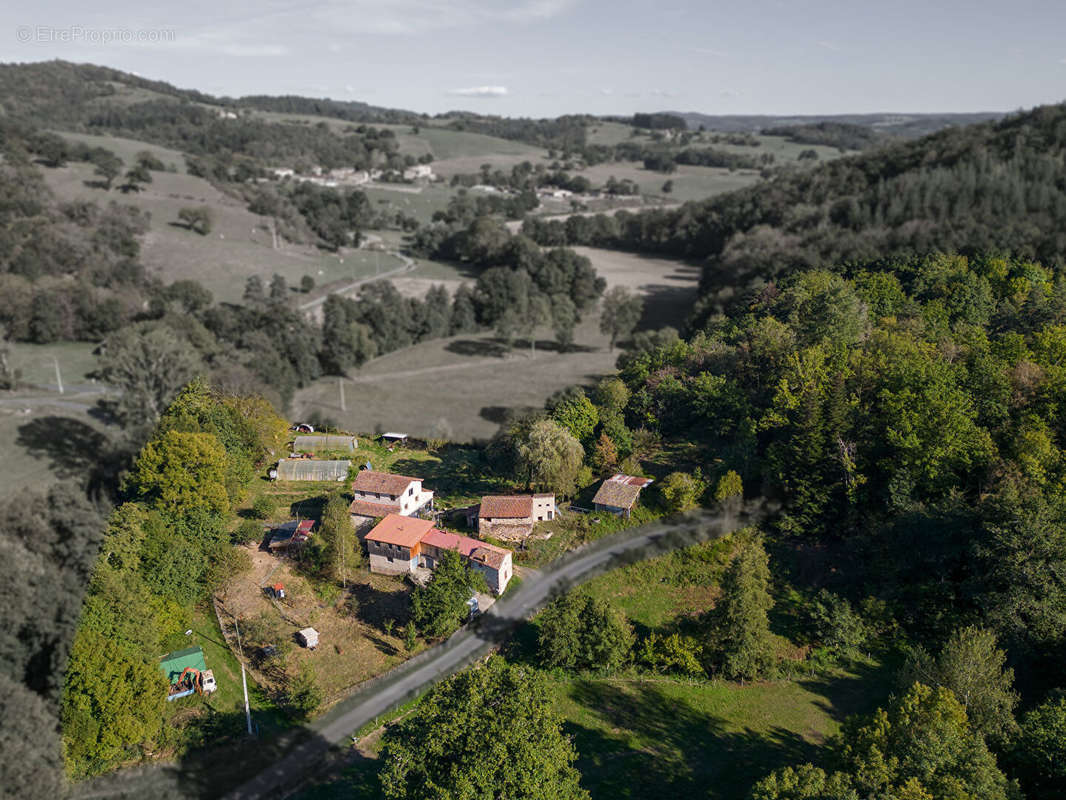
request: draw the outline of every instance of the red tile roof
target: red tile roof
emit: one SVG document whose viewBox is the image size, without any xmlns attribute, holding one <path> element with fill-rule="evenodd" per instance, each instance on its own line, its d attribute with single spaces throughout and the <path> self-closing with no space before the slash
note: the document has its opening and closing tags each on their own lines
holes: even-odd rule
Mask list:
<svg viewBox="0 0 1066 800">
<path fill-rule="evenodd" d="M 369 492 L 397 496 L 401 495 L 412 481 L 421 481 L 421 478 L 397 475 L 369 470 L 359 472 L 353 484 L 354 491 Z"/>
<path fill-rule="evenodd" d="M 394 513 L 399 507 L 399 503 L 377 503 L 356 499 L 351 504 L 349 508 L 350 514 L 371 517 L 382 518 L 386 516 L 390 513 Z"/>
<path fill-rule="evenodd" d="M 377 542 L 411 548 L 418 544 L 433 528 L 433 521 L 403 516 L 398 514 L 390 513 L 367 534 L 366 539 Z"/>
<path fill-rule="evenodd" d="M 434 529 L 421 539 L 424 544 L 443 549 L 453 550 L 463 556 L 498 569 L 510 551 L 472 538 Z"/>
<path fill-rule="evenodd" d="M 524 519 L 532 516 L 533 497 L 529 495 L 513 495 L 509 496 L 486 496 L 482 498 L 479 514 L 479 518 L 486 519 Z"/>
</svg>

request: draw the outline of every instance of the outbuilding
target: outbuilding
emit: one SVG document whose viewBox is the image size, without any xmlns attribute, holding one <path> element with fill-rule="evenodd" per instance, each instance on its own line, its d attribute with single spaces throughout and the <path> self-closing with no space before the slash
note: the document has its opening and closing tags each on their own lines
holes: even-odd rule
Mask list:
<svg viewBox="0 0 1066 800">
<path fill-rule="evenodd" d="M 306 648 L 312 650 L 316 648 L 319 642 L 319 636 L 317 630 L 312 627 L 308 627 L 301 630 L 297 633 L 297 637 L 301 645 Z"/>
</svg>

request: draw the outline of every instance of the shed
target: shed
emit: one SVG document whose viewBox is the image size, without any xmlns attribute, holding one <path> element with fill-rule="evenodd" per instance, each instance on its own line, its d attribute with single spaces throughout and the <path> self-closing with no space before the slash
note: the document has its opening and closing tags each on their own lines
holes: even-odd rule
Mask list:
<svg viewBox="0 0 1066 800">
<path fill-rule="evenodd" d="M 297 637 L 301 645 L 309 649 L 314 649 L 318 644 L 318 631 L 311 627 L 309 627 L 298 631 Z"/>
<path fill-rule="evenodd" d="M 345 481 L 352 463 L 348 460 L 282 459 L 277 463 L 278 479 L 285 481 Z"/>
<path fill-rule="evenodd" d="M 398 432 L 386 432 L 381 435 L 381 439 L 386 442 L 391 443 L 398 443 L 402 444 L 407 442 L 408 436 L 406 433 Z"/>
<path fill-rule="evenodd" d="M 318 434 L 305 436 L 297 436 L 294 441 L 293 449 L 297 452 L 342 451 L 348 452 L 353 451 L 358 447 L 356 438 L 351 436 L 331 434 Z"/>
</svg>

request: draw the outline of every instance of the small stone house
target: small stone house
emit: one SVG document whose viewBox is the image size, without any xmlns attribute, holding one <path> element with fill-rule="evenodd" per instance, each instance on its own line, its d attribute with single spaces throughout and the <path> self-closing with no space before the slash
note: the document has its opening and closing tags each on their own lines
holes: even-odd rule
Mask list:
<svg viewBox="0 0 1066 800">
<path fill-rule="evenodd" d="M 557 514 L 554 494 L 484 496 L 477 512 L 478 533 L 483 536 L 515 541 L 524 539 L 531 535 L 536 522 L 554 520 Z"/>
<path fill-rule="evenodd" d="M 594 510 L 610 513 L 628 518 L 629 517 L 642 489 L 654 481 L 649 478 L 638 477 L 617 474 L 603 481 L 593 500 Z"/>
<path fill-rule="evenodd" d="M 354 499 L 349 509 L 354 527 L 359 531 L 375 520 L 394 513 L 403 516 L 427 516 L 432 512 L 434 492 L 422 489 L 422 478 L 397 475 L 369 470 L 362 470 L 352 485 Z"/>
</svg>

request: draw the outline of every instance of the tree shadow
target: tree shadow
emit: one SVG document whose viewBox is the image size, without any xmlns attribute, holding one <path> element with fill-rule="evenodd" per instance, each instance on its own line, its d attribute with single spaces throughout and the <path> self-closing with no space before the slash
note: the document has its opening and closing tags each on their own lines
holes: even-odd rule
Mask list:
<svg viewBox="0 0 1066 800">
<path fill-rule="evenodd" d="M 475 357 L 505 357 L 511 349 L 497 339 L 458 339 L 448 343 L 445 348 L 446 351 L 460 355 Z"/>
<path fill-rule="evenodd" d="M 579 753 L 576 765 L 582 776 L 582 784 L 597 797 L 650 798 L 707 797 L 732 800 L 746 797 L 753 783 L 780 766 L 817 759 L 819 747 L 796 733 L 775 725 L 764 731 L 728 730 L 726 721 L 696 708 L 684 696 L 676 696 L 651 683 L 635 686 L 631 692 L 606 682 L 580 681 L 572 687 L 569 697 L 581 707 L 581 718 L 589 718 L 590 725 L 573 722 L 563 724 Z"/>
<path fill-rule="evenodd" d="M 95 189 L 99 189 L 109 191 L 109 187 L 106 182 L 98 180 L 84 180 L 83 185 L 89 188 Z"/>
<path fill-rule="evenodd" d="M 653 284 L 640 287 L 646 292 L 643 312 L 636 330 L 654 330 L 667 326 L 680 328 L 691 312 L 696 297 L 697 283 L 690 286 L 682 286 L 662 284 Z"/>
<path fill-rule="evenodd" d="M 35 458 L 48 458 L 51 471 L 61 479 L 75 479 L 83 483 L 91 496 L 112 495 L 117 489 L 119 474 L 129 466 L 134 452 L 113 437 L 82 421 L 71 417 L 46 416 L 36 418 L 18 428 L 16 444 L 24 448 Z"/>
<path fill-rule="evenodd" d="M 394 591 L 384 591 L 367 584 L 352 584 L 348 590 L 347 605 L 356 619 L 384 633 L 390 620 L 394 631 L 403 628 L 411 620 L 411 610 L 407 592 L 401 589 Z"/>
<path fill-rule="evenodd" d="M 482 460 L 479 452 L 463 446 L 446 446 L 436 451 L 439 460 L 425 460 L 401 459 L 393 464 L 392 471 L 401 474 L 418 476 L 423 478 L 427 484 L 433 486 L 439 498 L 454 495 L 483 495 L 499 489 L 498 482 L 487 474 L 488 469 Z"/>
<path fill-rule="evenodd" d="M 796 680 L 797 684 L 806 690 L 823 698 L 815 705 L 840 724 L 850 716 L 869 714 L 885 705 L 895 688 L 896 665 L 891 658 L 879 663 L 858 660 L 846 661 L 838 672 L 830 676 L 822 675 Z"/>
</svg>

